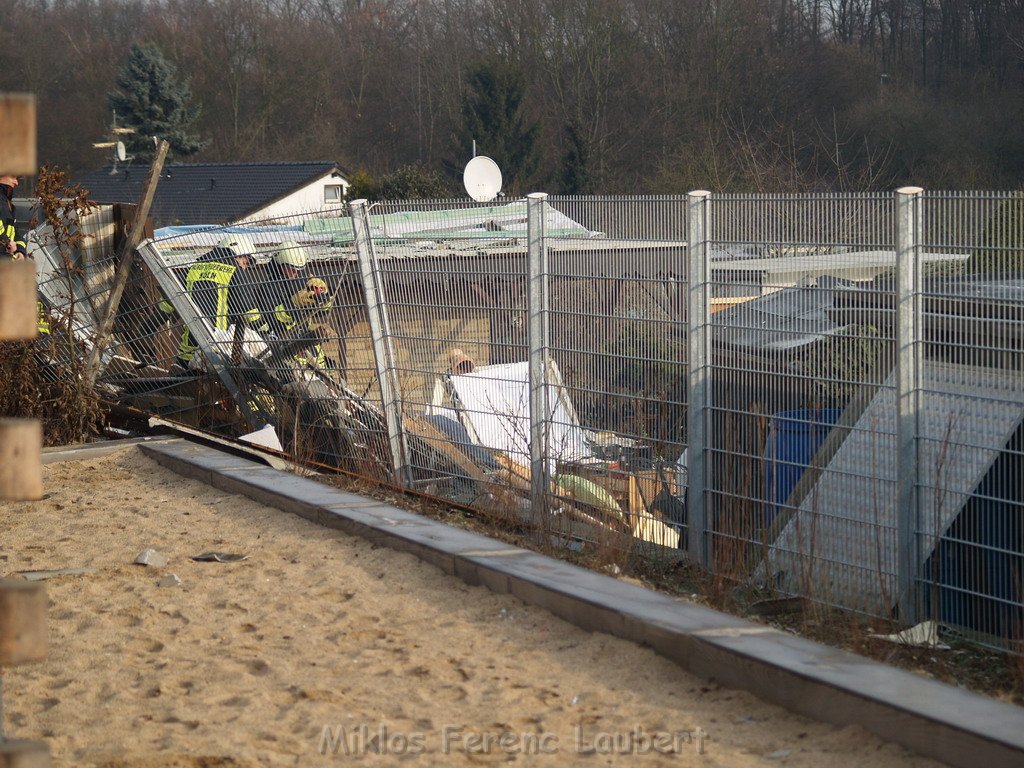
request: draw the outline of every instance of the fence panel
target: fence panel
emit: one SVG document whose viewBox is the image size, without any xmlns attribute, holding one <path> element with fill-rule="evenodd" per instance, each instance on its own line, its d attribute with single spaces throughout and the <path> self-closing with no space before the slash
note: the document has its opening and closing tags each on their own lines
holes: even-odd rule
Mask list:
<svg viewBox="0 0 1024 768">
<path fill-rule="evenodd" d="M 177 422 L 235 436 L 259 432 L 271 424 L 274 435 L 257 435 L 299 459 L 388 481 L 394 476 L 375 367 L 350 217 L 333 210 L 321 215 L 308 214 L 231 227 L 169 228 L 139 251 L 154 287 L 149 290 L 149 334 L 136 334 L 137 355 L 147 355 L 165 375 L 124 377 L 111 383 L 127 391 L 122 401 Z M 217 274 L 225 278 L 232 272 L 226 298 L 217 288 Z M 238 271 L 234 253 L 249 254 L 248 264 Z M 208 276 L 196 270 L 212 264 Z"/>
<path fill-rule="evenodd" d="M 529 381 L 525 365 L 527 358 L 527 313 L 526 210 L 525 201 L 479 204 L 450 201 L 375 203 L 369 210 L 382 310 L 387 315 L 390 378 L 394 381 L 404 438 L 408 441 L 409 483 L 414 490 L 464 505 L 500 522 L 526 523 L 529 507 L 530 459 Z"/>
<path fill-rule="evenodd" d="M 993 647 L 1021 649 L 1024 613 L 1024 354 L 1024 198 L 1020 193 L 980 194 L 926 192 L 923 196 L 922 251 L 954 254 L 957 260 L 923 265 L 919 322 L 922 365 L 919 464 L 920 521 L 917 527 L 921 620 L 930 619 Z"/>
<path fill-rule="evenodd" d="M 831 195 L 825 196 L 717 195 L 711 205 L 712 412 L 708 450 L 711 568 L 756 589 L 802 595 L 820 603 L 885 616 L 893 606 L 896 570 L 894 329 L 891 322 L 895 263 L 892 195 Z"/>
<path fill-rule="evenodd" d="M 547 232 L 551 377 L 566 402 L 552 414 L 550 457 L 557 491 L 593 499 L 591 514 L 603 524 L 594 528 L 604 548 L 622 551 L 637 550 L 660 557 L 679 558 L 685 554 L 687 539 L 685 496 L 686 482 L 687 334 L 686 318 L 687 272 L 686 226 L 687 200 L 683 195 L 630 198 L 551 197 L 548 204 L 571 222 L 585 223 L 582 228 Z"/>
</svg>

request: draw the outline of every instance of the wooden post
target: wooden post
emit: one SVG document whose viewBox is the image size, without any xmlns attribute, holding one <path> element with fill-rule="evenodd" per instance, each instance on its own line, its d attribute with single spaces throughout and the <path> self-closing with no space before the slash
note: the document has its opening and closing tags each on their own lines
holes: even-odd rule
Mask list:
<svg viewBox="0 0 1024 768">
<path fill-rule="evenodd" d="M 160 175 L 169 146 L 167 140 L 160 140 L 145 183 L 128 238 L 123 245 L 109 297 L 94 340 L 84 372 L 84 380 L 87 387 L 92 387 L 98 374 L 102 355 L 113 327 L 121 298 L 130 275 L 135 250 L 141 241 Z"/>
<path fill-rule="evenodd" d="M 22 740 L 12 740 L 8 741 L 0 741 L 0 768 L 49 768 L 51 764 L 48 746 L 42 742 Z"/>
<path fill-rule="evenodd" d="M 0 341 L 29 340 L 37 335 L 37 289 L 34 263 L 30 260 L 12 261 L 4 258 L 0 263 Z"/>
<path fill-rule="evenodd" d="M 35 98 L 33 94 L 0 94 L 0 123 L 3 127 L 3 141 L 0 141 L 0 175 L 34 175 L 36 171 L 36 121 Z"/>
<path fill-rule="evenodd" d="M 0 419 L 0 500 L 36 500 L 42 497 L 41 428 L 38 421 L 23 419 Z M 0 266 L 0 341 L 31 340 L 37 335 L 37 291 L 34 263 L 25 260 L 5 261 Z M 0 174 L 35 173 L 35 104 L 33 96 L 21 94 L 0 94 L 0 124 L 4 127 L 5 140 L 0 143 Z"/>
<path fill-rule="evenodd" d="M 0 500 L 8 501 L 39 500 L 43 495 L 41 452 L 42 444 L 42 431 L 40 422 L 36 419 L 12 418 L 0 418 Z"/>
<path fill-rule="evenodd" d="M 6 667 L 43 661 L 47 655 L 48 646 L 46 616 L 47 602 L 46 591 L 42 583 L 0 579 L 0 672 Z M 4 739 L 2 701 L 0 699 L 0 768 L 48 768 L 50 764 L 49 748 L 45 743 L 32 741 Z M 0 674 L 0 687 L 4 680 Z"/>
<path fill-rule="evenodd" d="M 0 580 L 0 687 L 4 667 L 42 661 L 47 655 L 46 590 L 40 583 Z M 41 426 L 37 419 L 0 419 L 0 498 L 7 500 L 36 500 L 42 497 Z M 0 264 L 0 341 L 31 340 L 37 335 L 37 291 L 34 263 L 22 260 Z M 0 175 L 36 174 L 36 125 L 34 96 L 21 94 L 0 94 L 0 122 L 5 136 L 0 143 Z M 0 768 L 50 768 L 49 746 L 42 742 L 4 739 L 2 701 L 0 699 Z"/>
<path fill-rule="evenodd" d="M 47 637 L 46 623 L 47 595 L 42 583 L 0 578 L 0 668 L 44 661 L 47 655 Z"/>
</svg>

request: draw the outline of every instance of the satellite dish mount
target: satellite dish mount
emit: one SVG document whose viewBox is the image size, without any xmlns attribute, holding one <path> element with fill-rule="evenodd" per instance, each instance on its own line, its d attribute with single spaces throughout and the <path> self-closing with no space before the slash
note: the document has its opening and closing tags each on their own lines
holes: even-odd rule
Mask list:
<svg viewBox="0 0 1024 768">
<path fill-rule="evenodd" d="M 127 155 L 124 142 L 119 139 L 120 136 L 125 135 L 134 134 L 136 129 L 128 127 L 118 127 L 117 122 L 116 111 L 112 111 L 112 121 L 106 141 L 92 143 L 93 148 L 106 149 L 112 149 L 112 166 L 111 175 L 116 174 L 118 163 L 131 161 L 133 157 Z"/>
<path fill-rule="evenodd" d="M 472 158 L 465 167 L 463 177 L 464 187 L 472 199 L 479 202 L 487 202 L 492 200 L 499 194 L 502 184 L 502 175 L 499 167 L 495 161 L 485 155 L 479 155 Z"/>
</svg>

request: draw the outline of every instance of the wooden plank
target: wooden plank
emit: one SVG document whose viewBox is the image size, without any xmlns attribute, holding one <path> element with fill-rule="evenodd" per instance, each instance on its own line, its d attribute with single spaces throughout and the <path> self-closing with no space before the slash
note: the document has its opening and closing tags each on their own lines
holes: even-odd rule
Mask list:
<svg viewBox="0 0 1024 768">
<path fill-rule="evenodd" d="M 41 451 L 42 445 L 42 429 L 39 421 L 35 419 L 0 418 L 0 500 L 17 501 L 42 499 L 43 493 Z"/>
<path fill-rule="evenodd" d="M 36 118 L 35 96 L 31 94 L 0 94 L 0 123 L 4 130 L 4 139 L 0 144 L 0 175 L 35 175 L 37 171 Z"/>
<path fill-rule="evenodd" d="M 23 259 L 15 261 L 5 259 L 0 262 L 0 341 L 27 340 L 35 338 L 37 334 L 37 291 L 34 262 Z"/>
</svg>

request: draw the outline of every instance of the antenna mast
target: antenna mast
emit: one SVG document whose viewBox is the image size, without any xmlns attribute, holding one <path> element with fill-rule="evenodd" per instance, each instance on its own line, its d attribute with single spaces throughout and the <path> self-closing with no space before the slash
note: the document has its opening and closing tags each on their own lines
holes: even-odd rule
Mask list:
<svg viewBox="0 0 1024 768">
<path fill-rule="evenodd" d="M 129 162 L 135 158 L 127 156 L 124 143 L 119 138 L 119 136 L 133 134 L 136 132 L 134 128 L 126 127 L 118 127 L 116 111 L 112 109 L 112 121 L 106 141 L 92 143 L 93 148 L 106 149 L 112 149 L 112 166 L 111 175 L 118 173 L 118 162 Z"/>
</svg>

